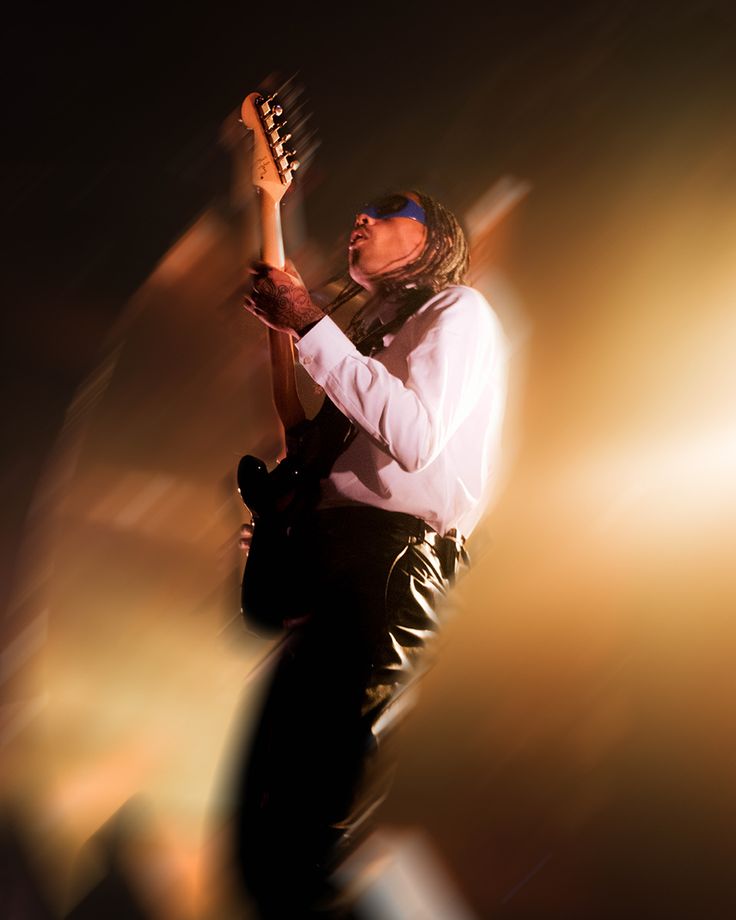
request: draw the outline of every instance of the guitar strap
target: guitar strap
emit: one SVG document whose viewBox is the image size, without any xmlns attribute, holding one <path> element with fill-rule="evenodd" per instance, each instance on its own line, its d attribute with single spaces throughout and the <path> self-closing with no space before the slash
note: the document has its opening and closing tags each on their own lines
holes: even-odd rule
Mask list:
<svg viewBox="0 0 736 920">
<path fill-rule="evenodd" d="M 313 483 L 316 489 L 319 481 L 328 476 L 337 459 L 350 445 L 358 433 L 358 429 L 335 405 L 326 395 L 321 409 L 313 419 L 303 421 L 286 432 L 287 454 L 294 464 L 306 474 L 306 481 Z M 412 290 L 395 316 L 383 324 L 378 318 L 369 325 L 356 345 L 357 351 L 366 356 L 372 356 L 384 347 L 384 337 L 401 327 L 408 318 L 427 299 L 428 291 Z"/>
<path fill-rule="evenodd" d="M 371 356 L 382 349 L 384 345 L 383 341 L 385 336 L 398 330 L 411 315 L 417 311 L 422 304 L 426 302 L 428 298 L 432 296 L 432 292 L 421 288 L 417 288 L 407 292 L 403 303 L 393 318 L 382 324 L 377 318 L 365 331 L 355 346 L 362 355 Z"/>
</svg>

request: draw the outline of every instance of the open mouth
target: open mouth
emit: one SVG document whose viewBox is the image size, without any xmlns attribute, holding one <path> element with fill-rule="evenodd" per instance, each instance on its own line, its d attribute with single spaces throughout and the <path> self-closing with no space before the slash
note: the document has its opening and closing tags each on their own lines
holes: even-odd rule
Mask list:
<svg viewBox="0 0 736 920">
<path fill-rule="evenodd" d="M 363 241 L 368 238 L 367 232 L 363 229 L 357 229 L 352 232 L 350 238 L 349 244 L 349 248 L 352 248 L 358 245 Z"/>
</svg>

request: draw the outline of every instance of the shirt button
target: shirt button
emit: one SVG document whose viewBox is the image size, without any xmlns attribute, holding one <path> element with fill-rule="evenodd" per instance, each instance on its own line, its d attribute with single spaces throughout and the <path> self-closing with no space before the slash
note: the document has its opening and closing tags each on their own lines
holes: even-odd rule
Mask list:
<svg viewBox="0 0 736 920">
<path fill-rule="evenodd" d="M 302 365 L 306 366 L 312 363 L 312 357 L 308 355 L 302 357 L 301 360 Z"/>
</svg>

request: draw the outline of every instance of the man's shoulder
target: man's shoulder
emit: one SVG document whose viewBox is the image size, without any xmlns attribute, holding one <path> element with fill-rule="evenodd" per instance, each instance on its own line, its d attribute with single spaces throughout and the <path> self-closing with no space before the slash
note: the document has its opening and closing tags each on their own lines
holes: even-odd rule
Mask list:
<svg viewBox="0 0 736 920">
<path fill-rule="evenodd" d="M 493 323 L 494 315 L 492 309 L 483 294 L 475 288 L 465 285 L 451 285 L 430 297 L 417 312 L 426 321 L 434 323 L 441 318 L 447 322 L 461 322 L 465 321 L 487 325 Z"/>
</svg>

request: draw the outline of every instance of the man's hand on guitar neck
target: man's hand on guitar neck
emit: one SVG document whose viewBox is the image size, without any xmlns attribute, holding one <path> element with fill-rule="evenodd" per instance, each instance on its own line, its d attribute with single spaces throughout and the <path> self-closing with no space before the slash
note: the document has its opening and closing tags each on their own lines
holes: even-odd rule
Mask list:
<svg viewBox="0 0 736 920">
<path fill-rule="evenodd" d="M 263 262 L 254 262 L 251 268 L 253 279 L 249 292 L 244 296 L 243 303 L 244 307 L 271 328 L 299 337 L 310 327 L 325 316 L 323 311 L 313 303 L 303 282 L 291 261 L 287 259 L 284 270 L 280 270 Z"/>
</svg>

